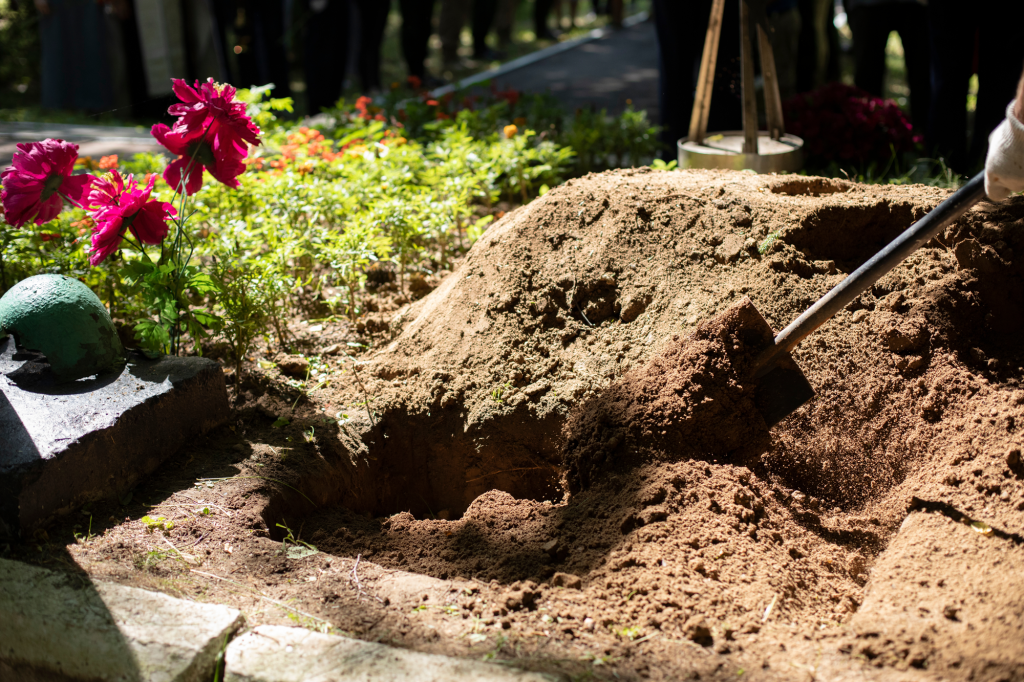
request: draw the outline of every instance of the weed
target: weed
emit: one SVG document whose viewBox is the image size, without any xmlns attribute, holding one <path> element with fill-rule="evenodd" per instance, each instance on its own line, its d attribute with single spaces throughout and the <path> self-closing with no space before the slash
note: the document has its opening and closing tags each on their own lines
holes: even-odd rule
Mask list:
<svg viewBox="0 0 1024 682">
<path fill-rule="evenodd" d="M 494 401 L 499 403 L 503 403 L 503 397 L 506 392 L 511 388 L 511 384 L 507 382 L 495 388 L 491 391 L 490 398 Z"/>
<path fill-rule="evenodd" d="M 634 641 L 640 637 L 642 632 L 638 626 L 630 626 L 612 630 L 617 635 L 630 641 Z"/>
<path fill-rule="evenodd" d="M 770 232 L 765 239 L 758 246 L 758 250 L 759 254 L 764 255 L 772 246 L 777 240 L 782 230 L 775 230 L 777 231 Z"/>
<path fill-rule="evenodd" d="M 90 541 L 94 537 L 91 531 L 92 522 L 93 518 L 91 513 L 89 516 L 88 528 L 87 533 L 83 535 L 83 534 L 76 532 L 73 533 L 75 539 L 78 544 L 84 544 Z"/>
<path fill-rule="evenodd" d="M 277 523 L 276 526 L 284 530 L 286 534 L 282 541 L 282 547 L 281 554 L 293 559 L 301 559 L 319 553 L 316 547 L 302 540 L 295 536 L 290 528 L 285 523 Z"/>
<path fill-rule="evenodd" d="M 166 533 L 173 529 L 175 525 L 173 521 L 169 520 L 162 516 L 153 517 L 146 515 L 139 520 L 146 526 L 147 532 L 152 532 L 156 530 L 161 530 Z"/>
<path fill-rule="evenodd" d="M 146 571 L 153 566 L 167 559 L 172 557 L 172 553 L 166 550 L 157 549 L 144 553 L 138 553 L 133 556 L 133 564 L 136 569 L 142 571 Z"/>
</svg>

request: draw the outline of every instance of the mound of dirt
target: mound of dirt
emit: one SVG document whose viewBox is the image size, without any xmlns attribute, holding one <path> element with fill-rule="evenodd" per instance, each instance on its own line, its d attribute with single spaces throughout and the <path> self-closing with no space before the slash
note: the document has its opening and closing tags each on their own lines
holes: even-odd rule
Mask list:
<svg viewBox="0 0 1024 682">
<path fill-rule="evenodd" d="M 649 458 L 696 459 L 729 456 L 741 462 L 746 454 L 756 456 L 769 449 L 768 429 L 754 402 L 753 364 L 759 353 L 772 343 L 773 333 L 747 298 L 701 326 L 685 342 L 676 334 L 667 349 L 642 367 L 627 373 L 595 398 L 569 413 L 562 454 L 566 489 L 573 494 L 601 479 L 602 472 L 615 465 L 629 469 Z"/>
<path fill-rule="evenodd" d="M 661 172 L 639 169 L 594 175 L 564 184 L 495 223 L 437 290 L 401 310 L 390 324 L 396 336 L 359 364 L 321 361 L 330 383 L 305 404 L 272 382 L 235 425 L 246 440 L 229 472 L 200 468 L 217 459 L 199 444 L 138 499 L 158 501 L 136 511 L 175 519 L 167 540 L 195 555 L 207 547 L 202 572 L 160 573 L 182 593 L 239 605 L 253 625 L 285 619 L 241 587 L 351 633 L 427 651 L 509 660 L 518 665 L 601 679 L 794 679 L 795 671 L 816 679 L 1007 680 L 1024 679 L 1024 464 L 1021 453 L 1024 421 L 1024 200 L 979 205 L 874 285 L 793 352 L 818 395 L 767 433 L 751 408 L 745 376 L 752 355 L 768 338 L 737 338 L 735 320 L 713 320 L 746 296 L 774 329 L 780 329 L 949 193 L 943 190 L 711 171 Z M 165 544 L 132 521 L 68 552 L 90 569 L 125 581 Z M 298 537 L 320 551 L 290 556 Z M 185 498 L 213 511 L 186 517 Z M 337 430 L 325 428 L 323 415 L 342 415 Z M 179 490 L 185 497 L 161 499 L 157 490 Z M 566 452 L 569 495 L 560 483 Z"/>
<path fill-rule="evenodd" d="M 400 315 L 401 335 L 373 359 L 368 393 L 380 411 L 380 435 L 362 436 L 365 458 L 342 456 L 347 483 L 373 479 L 373 485 L 320 497 L 372 515 L 408 512 L 385 523 L 345 516 L 315 520 L 315 538 L 338 553 L 369 550 L 380 563 L 440 576 L 511 582 L 581 578 L 584 600 L 549 597 L 571 639 L 589 619 L 613 634 L 634 625 L 642 635 L 730 645 L 735 632 L 754 633 L 767 623 L 837 640 L 835 651 L 855 657 L 866 637 L 871 659 L 902 668 L 931 666 L 955 677 L 968 668 L 994 678 L 1024 670 L 1024 651 L 987 648 L 978 629 L 941 637 L 879 637 L 886 615 L 874 610 L 880 627 L 854 633 L 841 627 L 862 604 L 884 599 L 891 587 L 871 569 L 913 509 L 968 515 L 1012 538 L 976 533 L 975 543 L 998 543 L 1007 556 L 1004 572 L 1024 566 L 1016 533 L 1024 521 L 1024 486 L 1011 454 L 1020 444 L 1024 280 L 1016 254 L 1024 252 L 1024 202 L 977 207 L 876 284 L 793 353 L 819 395 L 765 437 L 741 384 L 723 392 L 759 341 L 733 338 L 709 321 L 746 295 L 778 330 L 948 194 L 932 187 L 889 187 L 722 172 L 659 173 L 641 170 L 608 173 L 568 183 L 498 222 L 442 287 Z M 562 428 L 568 435 L 567 499 L 557 485 Z M 939 562 L 913 569 L 927 581 L 952 568 Z M 764 453 L 755 461 L 727 456 L 743 443 Z M 1024 614 L 1009 608 L 1011 628 L 1024 628 Z M 942 617 L 928 626 L 945 632 L 958 621 Z M 1016 604 L 1023 596 L 1013 587 L 999 600 Z"/>
</svg>

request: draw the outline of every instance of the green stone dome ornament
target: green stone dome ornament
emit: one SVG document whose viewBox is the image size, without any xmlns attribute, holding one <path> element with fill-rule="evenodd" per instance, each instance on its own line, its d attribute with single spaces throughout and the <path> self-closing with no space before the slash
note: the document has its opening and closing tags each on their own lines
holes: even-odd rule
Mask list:
<svg viewBox="0 0 1024 682">
<path fill-rule="evenodd" d="M 24 349 L 45 354 L 57 383 L 70 381 L 119 369 L 125 365 L 125 353 L 108 312 L 94 292 L 79 280 L 61 275 L 44 274 L 30 277 L 17 283 L 0 298 L 0 335 L 5 333 L 13 335 L 18 345 Z"/>
</svg>

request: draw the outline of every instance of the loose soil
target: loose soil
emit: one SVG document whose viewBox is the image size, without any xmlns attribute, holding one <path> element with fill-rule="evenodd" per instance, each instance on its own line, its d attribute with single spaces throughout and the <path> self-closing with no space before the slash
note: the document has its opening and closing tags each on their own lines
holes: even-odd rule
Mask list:
<svg viewBox="0 0 1024 682">
<path fill-rule="evenodd" d="M 305 385 L 280 370 L 301 374 L 303 365 L 258 355 L 232 387 L 235 422 L 187 449 L 121 502 L 95 502 L 77 522 L 78 542 L 65 523 L 5 551 L 8 556 L 243 609 L 250 624 L 289 622 L 431 652 L 490 659 L 578 679 L 715 679 L 1024 680 L 1024 466 L 1022 462 L 1024 289 L 1024 200 L 979 205 L 864 293 L 793 352 L 818 395 L 769 432 L 751 404 L 746 368 L 767 337 L 737 334 L 735 305 L 746 298 L 778 330 L 949 193 L 936 188 L 866 186 L 834 180 L 724 172 L 657 172 L 639 168 L 573 180 L 499 220 L 431 294 L 409 304 L 398 291 L 378 298 L 371 318 L 375 344 L 356 360 L 338 352 L 360 336 L 342 323 L 296 324 L 297 350 L 314 359 Z M 171 530 L 146 530 L 145 515 L 174 520 Z"/>
</svg>

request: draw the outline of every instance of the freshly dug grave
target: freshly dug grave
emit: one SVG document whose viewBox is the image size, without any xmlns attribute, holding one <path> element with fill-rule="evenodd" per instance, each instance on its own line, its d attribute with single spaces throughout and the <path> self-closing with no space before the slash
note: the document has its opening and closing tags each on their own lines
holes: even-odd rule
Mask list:
<svg viewBox="0 0 1024 682">
<path fill-rule="evenodd" d="M 803 342 L 793 355 L 819 394 L 762 439 L 755 421 L 741 421 L 745 386 L 730 386 L 716 394 L 738 400 L 712 415 L 708 433 L 748 432 L 732 439 L 679 430 L 694 406 L 685 400 L 643 415 L 644 457 L 618 457 L 631 433 L 573 428 L 662 389 L 704 400 L 697 371 L 668 371 L 669 358 L 708 359 L 707 372 L 750 355 L 735 339 L 702 332 L 704 325 L 746 296 L 777 330 L 949 193 L 935 188 L 864 186 L 832 180 L 719 172 L 655 172 L 643 169 L 605 173 L 570 182 L 497 222 L 439 288 L 395 316 L 393 342 L 364 356 L 365 365 L 321 356 L 330 383 L 303 400 L 271 370 L 239 388 L 238 422 L 179 457 L 102 527 L 103 535 L 79 544 L 13 548 L 25 560 L 72 559 L 91 573 L 241 607 L 252 624 L 292 620 L 428 651 L 506 659 L 525 667 L 612 679 L 812 679 L 1024 679 L 1024 466 L 1021 455 L 1024 301 L 1024 201 L 978 206 Z M 561 449 L 579 454 L 589 447 L 607 463 L 570 480 L 571 496 L 562 487 Z M 159 514 L 176 520 L 172 531 L 147 533 L 138 517 Z M 188 556 L 181 562 L 155 556 L 170 544 Z M 320 551 L 304 558 L 296 537 Z"/>
</svg>

